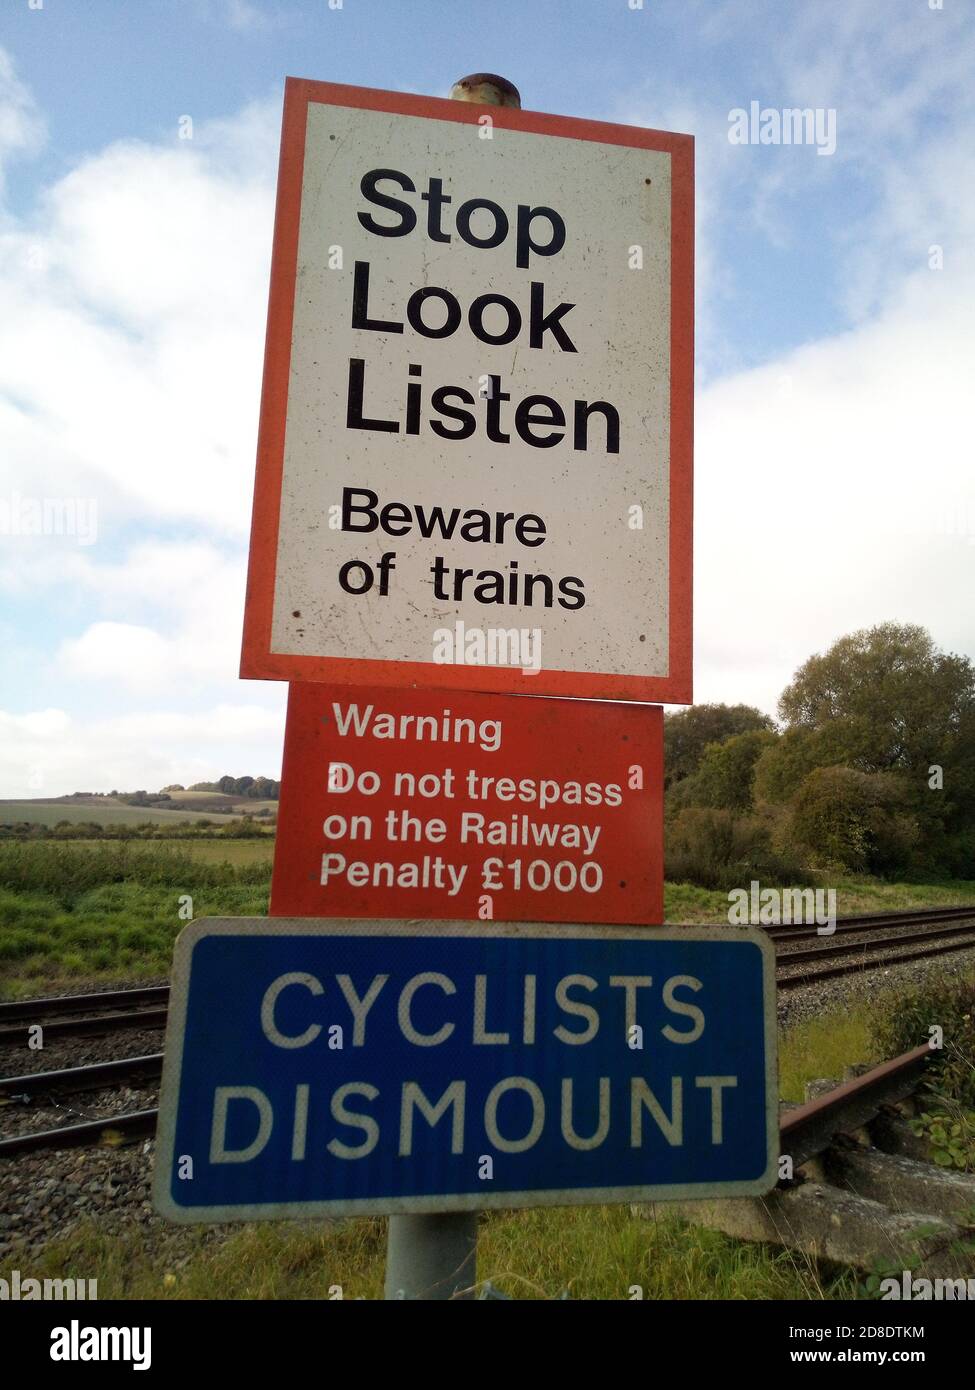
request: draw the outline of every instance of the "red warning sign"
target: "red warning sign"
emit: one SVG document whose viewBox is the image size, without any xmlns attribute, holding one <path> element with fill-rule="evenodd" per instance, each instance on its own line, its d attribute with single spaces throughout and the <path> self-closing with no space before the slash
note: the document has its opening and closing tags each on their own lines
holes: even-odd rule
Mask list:
<svg viewBox="0 0 975 1390">
<path fill-rule="evenodd" d="M 663 920 L 663 779 L 662 712 L 659 706 L 380 687 L 294 683 L 290 687 L 270 915 L 658 924 Z"/>
</svg>

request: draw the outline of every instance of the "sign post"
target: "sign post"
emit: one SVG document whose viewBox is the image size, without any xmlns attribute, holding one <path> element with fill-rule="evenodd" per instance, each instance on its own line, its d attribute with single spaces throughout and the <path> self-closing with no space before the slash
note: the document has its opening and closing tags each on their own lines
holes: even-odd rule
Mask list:
<svg viewBox="0 0 975 1390">
<path fill-rule="evenodd" d="M 286 86 L 241 677 L 292 681 L 270 917 L 193 922 L 177 941 L 154 1190 L 157 1209 L 177 1221 L 388 1213 L 387 1299 L 473 1297 L 478 1209 L 765 1192 L 773 1184 L 777 1131 L 772 958 L 767 940 L 745 929 L 663 929 L 663 912 L 662 702 L 691 702 L 693 141 L 687 136 L 524 111 L 506 79 L 479 73 L 454 84 L 453 102 L 289 78 Z"/>
<path fill-rule="evenodd" d="M 457 1301 L 473 1299 L 476 1279 L 477 1241 L 477 1212 L 462 1212 L 411 1216 L 396 1215 L 389 1218 L 384 1296 L 387 1301 Z"/>
</svg>

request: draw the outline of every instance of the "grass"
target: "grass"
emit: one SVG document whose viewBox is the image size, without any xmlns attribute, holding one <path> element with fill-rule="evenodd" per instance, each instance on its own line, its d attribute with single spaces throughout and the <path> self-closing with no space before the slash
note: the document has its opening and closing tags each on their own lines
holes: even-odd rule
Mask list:
<svg viewBox="0 0 975 1390">
<path fill-rule="evenodd" d="M 565 1290 L 573 1300 L 684 1299 L 772 1299 L 847 1298 L 855 1295 L 856 1277 L 847 1270 L 824 1271 L 791 1252 L 739 1242 L 708 1229 L 689 1225 L 660 1204 L 634 1217 L 628 1207 L 539 1208 L 481 1215 L 479 1226 L 478 1278 L 517 1300 L 557 1299 Z M 333 1225 L 278 1223 L 244 1226 L 230 1232 L 201 1229 L 181 1234 L 179 1253 L 155 1251 L 142 1232 L 109 1232 L 89 1222 L 46 1246 L 42 1256 L 16 1256 L 34 1277 L 97 1277 L 99 1299 L 378 1299 L 382 1297 L 386 1222 L 380 1219 L 361 1219 Z"/>
<path fill-rule="evenodd" d="M 837 893 L 837 914 L 841 916 L 932 906 L 975 903 L 975 881 L 953 880 L 930 884 L 889 883 L 878 880 L 850 878 L 837 880 L 824 886 L 835 888 Z M 727 893 L 717 890 L 709 890 L 688 884 L 667 882 L 664 887 L 665 921 L 685 924 L 722 923 L 727 921 L 729 901 Z"/>
<path fill-rule="evenodd" d="M 956 880 L 920 885 L 874 881 L 847 880 L 838 883 L 838 915 L 849 915 L 877 911 L 893 911 L 915 907 L 963 904 L 975 902 L 975 881 Z"/>
<path fill-rule="evenodd" d="M 811 1019 L 791 1030 L 781 1030 L 779 1038 L 779 1095 L 781 1100 L 800 1102 L 805 1099 L 805 1086 L 808 1081 L 824 1077 L 842 1079 L 846 1068 L 855 1064 L 881 1060 L 873 1037 L 869 1014 L 864 1010 L 855 1012 L 834 1012 Z"/>
<path fill-rule="evenodd" d="M 269 866 L 260 862 L 207 862 L 187 851 L 185 844 L 111 842 L 83 847 L 65 843 L 0 841 L 0 997 L 19 997 L 65 981 L 149 978 L 169 974 L 175 937 L 189 916 L 222 915 L 262 915 L 266 912 Z"/>
<path fill-rule="evenodd" d="M 274 853 L 274 836 L 269 834 L 259 839 L 238 839 L 222 836 L 181 839 L 177 841 L 154 840 L 140 843 L 139 848 L 178 847 L 179 852 L 187 855 L 193 860 L 210 864 L 250 865 L 255 864 L 266 865 L 269 873 Z M 67 842 L 73 847 L 96 849 L 104 845 L 106 841 L 78 839 Z"/>
<path fill-rule="evenodd" d="M 187 890 L 193 906 L 179 902 L 183 894 L 126 883 L 102 885 L 77 895 L 70 907 L 62 906 L 43 893 L 13 894 L 0 889 L 0 998 L 26 997 L 67 982 L 147 979 L 169 975 L 176 935 L 185 924 L 180 908 L 194 916 L 263 916 L 267 909 L 267 890 L 253 885 L 235 884 Z"/>
</svg>

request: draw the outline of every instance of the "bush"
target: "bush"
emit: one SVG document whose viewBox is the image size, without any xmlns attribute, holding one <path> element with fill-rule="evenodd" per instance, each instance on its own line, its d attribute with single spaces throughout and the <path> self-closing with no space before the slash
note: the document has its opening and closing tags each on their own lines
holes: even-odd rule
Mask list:
<svg viewBox="0 0 975 1390">
<path fill-rule="evenodd" d="M 753 788 L 756 801 L 774 804 L 784 804 L 796 793 L 803 781 L 817 766 L 838 761 L 834 758 L 824 759 L 822 755 L 821 738 L 817 732 L 804 729 L 788 729 L 773 744 L 763 750 L 755 766 Z"/>
<path fill-rule="evenodd" d="M 775 731 L 774 721 L 756 708 L 744 705 L 706 704 L 693 706 L 664 716 L 665 787 L 670 787 L 695 773 L 707 746 L 713 743 L 722 743 L 732 737 L 754 730 Z"/>
<path fill-rule="evenodd" d="M 950 1100 L 968 1108 L 975 1108 L 975 975 L 960 979 L 941 979 L 892 995 L 887 993 L 875 1004 L 870 1017 L 871 1030 L 882 1058 L 890 1059 L 928 1041 L 931 1026 L 941 1027 L 943 1034 L 943 1048 L 932 1051 L 928 1069 L 928 1082 Z"/>
<path fill-rule="evenodd" d="M 808 846 L 821 863 L 852 871 L 885 875 L 905 869 L 919 833 L 916 821 L 904 812 L 905 796 L 900 782 L 890 774 L 860 772 L 842 765 L 815 769 L 805 778 L 793 800 L 792 832 L 795 843 Z"/>
<path fill-rule="evenodd" d="M 696 773 L 676 784 L 675 793 L 685 787 L 686 804 L 746 812 L 753 810 L 753 783 L 756 763 L 765 750 L 776 743 L 777 735 L 767 730 L 752 730 L 729 738 L 721 743 L 710 743 L 705 749 Z"/>
<path fill-rule="evenodd" d="M 728 810 L 688 806 L 680 811 L 667 826 L 665 853 L 666 876 L 670 881 L 692 883 L 703 887 L 728 891 L 757 879 L 767 886 L 811 883 L 811 878 L 796 860 L 772 848 L 770 828 L 756 817 L 736 815 Z"/>
<path fill-rule="evenodd" d="M 934 867 L 949 877 L 964 880 L 975 879 L 975 829 L 945 838 L 934 860 Z"/>
</svg>

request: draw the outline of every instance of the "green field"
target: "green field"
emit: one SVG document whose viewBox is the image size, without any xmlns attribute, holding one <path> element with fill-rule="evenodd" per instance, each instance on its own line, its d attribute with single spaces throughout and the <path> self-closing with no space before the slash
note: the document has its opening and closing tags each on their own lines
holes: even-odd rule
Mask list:
<svg viewBox="0 0 975 1390">
<path fill-rule="evenodd" d="M 25 996 L 59 984 L 162 977 L 169 973 L 174 941 L 190 910 L 193 915 L 263 915 L 267 909 L 274 841 L 272 835 L 256 840 L 219 837 L 182 840 L 116 841 L 0 841 L 0 997 Z M 838 884 L 839 914 L 975 901 L 975 882 L 928 885 L 884 884 L 853 880 Z M 665 885 L 665 917 L 672 923 L 719 923 L 727 920 L 728 895 L 679 884 Z"/>
<path fill-rule="evenodd" d="M 0 801 L 0 824 L 17 824 L 25 822 L 54 827 L 59 821 L 94 823 L 106 825 L 121 824 L 135 825 L 148 822 L 176 825 L 180 822 L 208 819 L 218 824 L 235 820 L 238 816 L 219 812 L 198 812 L 187 806 L 176 811 L 168 811 L 117 804 L 99 805 L 21 800 L 17 801 Z"/>
<path fill-rule="evenodd" d="M 153 840 L 146 842 L 149 846 L 174 847 L 195 861 L 208 864 L 250 865 L 255 864 L 267 865 L 269 874 L 274 852 L 274 835 L 268 834 L 260 839 L 237 839 L 229 837 L 203 837 L 181 840 Z M 105 844 L 105 841 L 79 839 L 68 842 L 73 847 L 95 849 Z"/>
<path fill-rule="evenodd" d="M 263 810 L 277 811 L 278 804 L 276 800 L 251 799 L 241 795 L 199 791 L 169 792 L 172 801 L 178 805 L 192 807 L 202 803 L 213 806 L 220 811 L 225 810 L 239 816 L 245 812 L 253 814 Z"/>
</svg>

